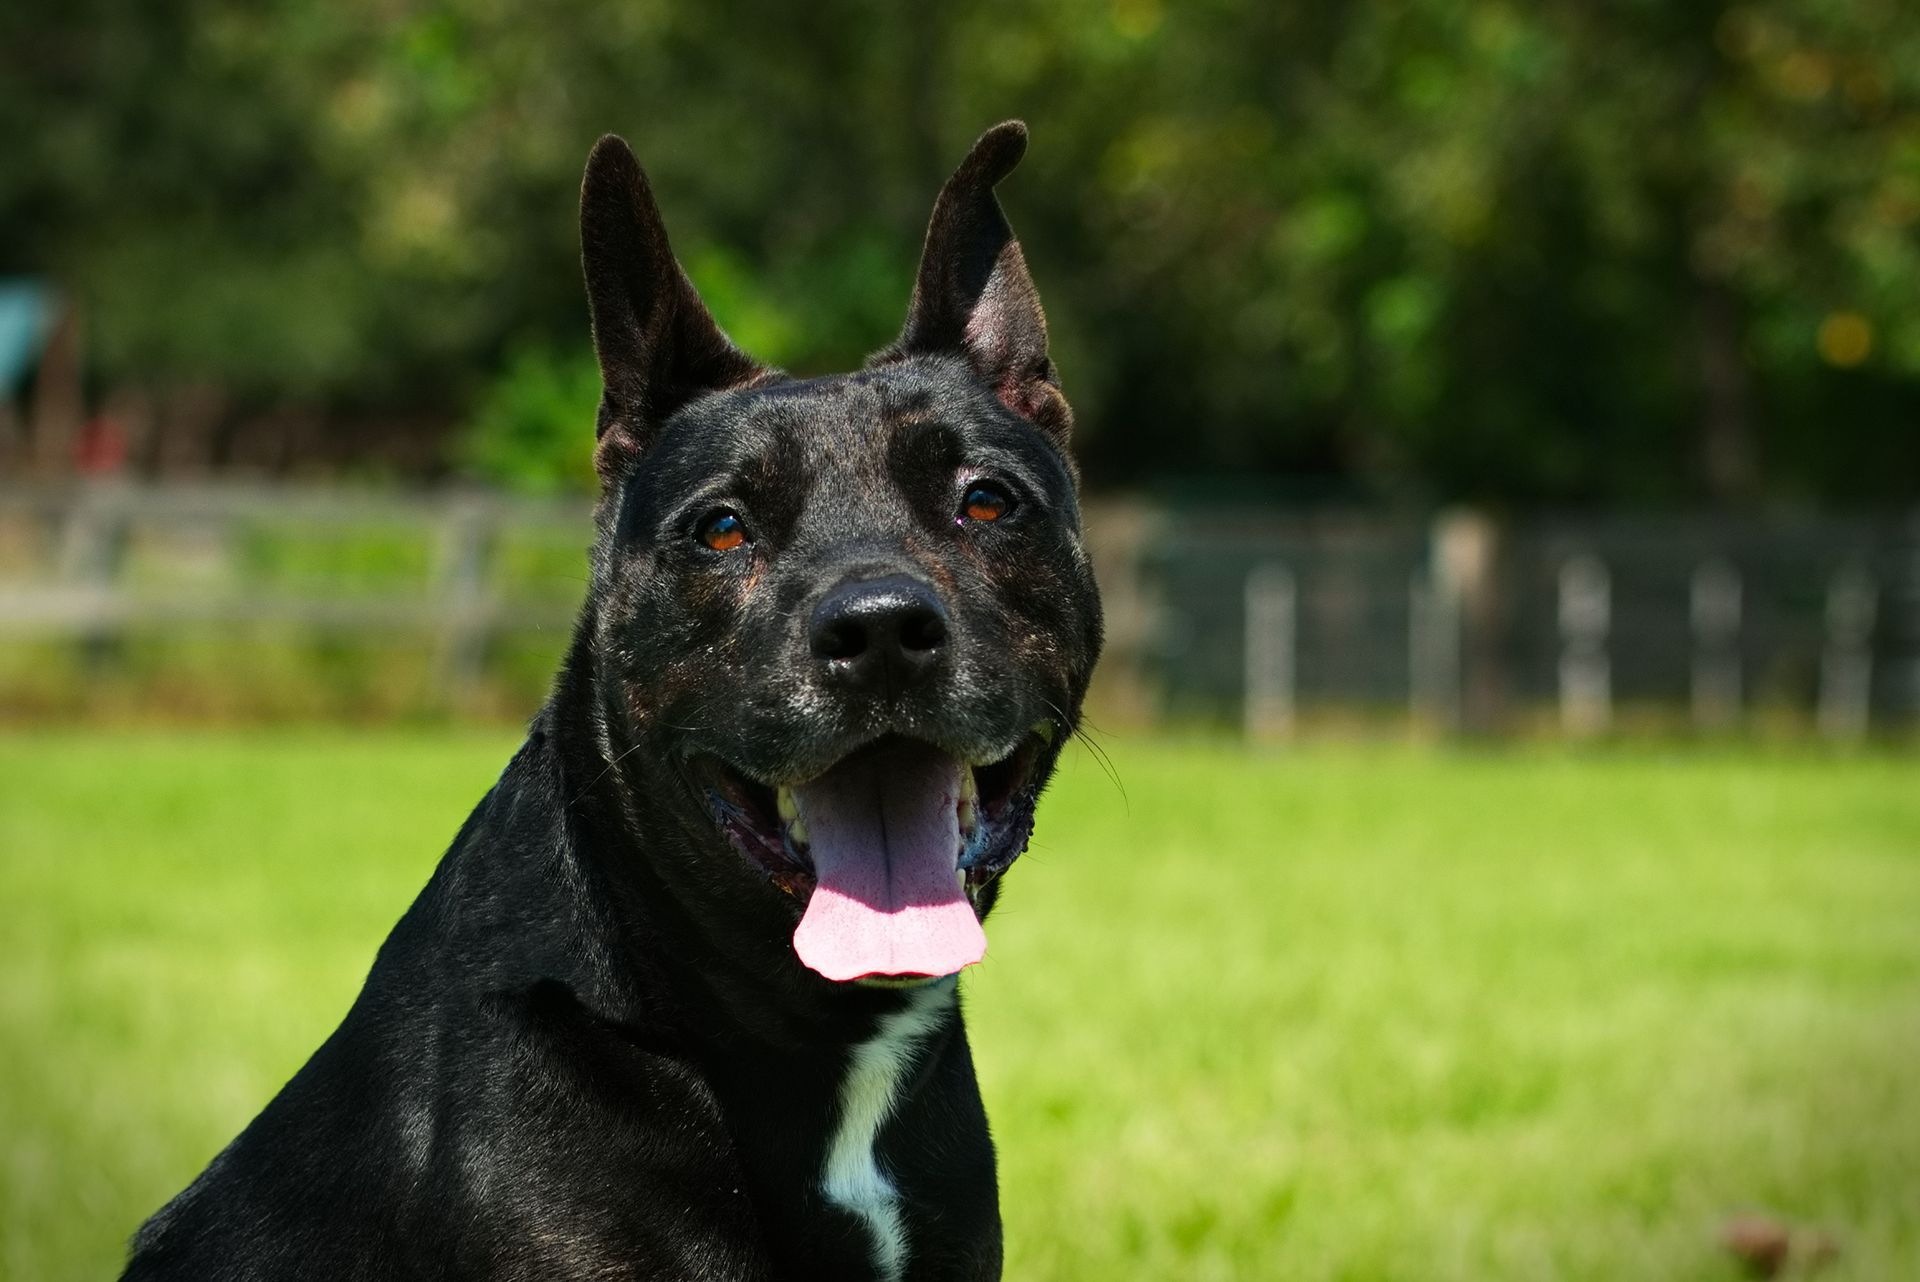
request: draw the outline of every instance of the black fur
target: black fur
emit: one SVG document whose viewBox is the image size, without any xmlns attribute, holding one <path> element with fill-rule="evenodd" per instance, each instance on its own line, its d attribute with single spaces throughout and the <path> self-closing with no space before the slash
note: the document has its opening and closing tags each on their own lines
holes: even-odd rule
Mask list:
<svg viewBox="0 0 1920 1282">
<path fill-rule="evenodd" d="M 940 196 L 904 333 L 862 373 L 799 382 L 757 365 L 726 341 L 674 260 L 642 171 L 618 138 L 595 147 L 582 191 L 583 254 L 605 392 L 598 428 L 602 494 L 589 592 L 563 669 L 528 738 L 386 942 L 346 1020 L 250 1126 L 137 1235 L 127 1278 L 863 1278 L 876 1276 L 872 1233 L 821 1194 L 822 1165 L 851 1051 L 910 998 L 899 991 L 830 982 L 799 964 L 790 942 L 810 877 L 750 810 L 766 785 L 809 777 L 859 747 L 901 736 L 929 741 L 970 762 L 1000 761 L 995 847 L 969 877 L 976 909 L 984 915 L 1031 828 L 1032 806 L 1077 715 L 1100 644 L 1099 602 L 1082 548 L 1065 409 L 1046 356 L 1046 322 L 993 189 L 1025 150 L 1025 128 L 1009 123 L 987 133 Z M 998 1277 L 1001 1249 L 994 1157 L 957 1006 L 923 1045 L 876 1149 L 900 1196 L 911 1279 Z M 947 613 L 948 639 L 931 677 L 903 691 L 838 684 L 806 640 L 808 610 L 838 583 L 891 574 L 925 584 Z M 737 514 L 751 541 L 726 552 L 700 542 L 703 519 L 719 508 Z M 962 519 L 967 488 L 984 477 L 1013 501 L 999 521 Z"/>
</svg>

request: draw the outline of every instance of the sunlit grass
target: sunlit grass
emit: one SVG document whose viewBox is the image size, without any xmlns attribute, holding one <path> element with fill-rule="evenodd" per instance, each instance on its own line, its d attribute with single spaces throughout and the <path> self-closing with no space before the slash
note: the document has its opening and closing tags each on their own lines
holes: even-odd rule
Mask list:
<svg viewBox="0 0 1920 1282">
<path fill-rule="evenodd" d="M 1843 1246 L 1832 1280 L 1909 1276 L 1920 1247 L 1920 765 L 1910 759 L 1737 754 L 1459 755 L 1352 749 L 1250 758 L 1230 746 L 1110 743 L 1124 793 L 1076 748 L 991 930 L 992 954 L 966 985 L 976 1051 L 1001 1153 L 1010 1279 L 1734 1278 L 1713 1234 L 1726 1212 L 1756 1206 L 1830 1231 Z M 110 1276 L 134 1225 L 195 1173 L 302 1061 L 343 1013 L 381 939 L 513 746 L 498 735 L 24 735 L 0 739 L 0 966 L 0 1273 L 21 1281 Z"/>
</svg>

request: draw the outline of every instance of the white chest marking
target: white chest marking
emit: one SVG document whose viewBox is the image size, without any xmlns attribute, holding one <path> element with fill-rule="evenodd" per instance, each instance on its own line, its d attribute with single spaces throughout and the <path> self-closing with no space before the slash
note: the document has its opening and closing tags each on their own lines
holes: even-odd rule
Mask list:
<svg viewBox="0 0 1920 1282">
<path fill-rule="evenodd" d="M 898 1282 L 906 1262 L 908 1245 L 895 1187 L 876 1159 L 874 1142 L 896 1103 L 899 1086 L 912 1069 L 919 1045 L 953 1006 L 956 982 L 952 978 L 909 992 L 906 1006 L 881 1020 L 875 1036 L 855 1048 L 839 1094 L 839 1123 L 827 1146 L 821 1188 L 826 1199 L 863 1219 L 873 1236 L 875 1269 L 886 1282 Z"/>
</svg>

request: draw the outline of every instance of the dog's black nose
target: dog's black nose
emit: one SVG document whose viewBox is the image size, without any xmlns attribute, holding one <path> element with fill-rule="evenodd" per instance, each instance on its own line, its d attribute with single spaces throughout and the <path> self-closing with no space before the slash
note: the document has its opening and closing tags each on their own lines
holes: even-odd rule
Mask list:
<svg viewBox="0 0 1920 1282">
<path fill-rule="evenodd" d="M 899 574 L 872 579 L 848 581 L 833 588 L 816 604 L 809 622 L 810 651 L 825 664 L 830 674 L 856 688 L 898 690 L 922 678 L 936 666 L 948 638 L 948 615 L 930 586 L 912 577 Z"/>
</svg>

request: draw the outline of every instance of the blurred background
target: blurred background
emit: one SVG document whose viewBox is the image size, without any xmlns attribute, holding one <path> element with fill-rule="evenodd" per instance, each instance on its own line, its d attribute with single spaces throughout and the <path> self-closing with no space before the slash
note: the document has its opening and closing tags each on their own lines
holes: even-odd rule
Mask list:
<svg viewBox="0 0 1920 1282">
<path fill-rule="evenodd" d="M 1112 640 L 1090 711 L 1101 755 L 1072 756 L 994 940 L 999 959 L 974 981 L 982 1068 L 1002 1140 L 1013 1277 L 1326 1277 L 1903 1276 L 1920 1265 L 1920 1107 L 1904 1083 L 1920 1051 L 1920 26 L 1898 0 L 1593 5 L 1404 0 L 1332 6 L 1119 0 L 951 5 L 310 0 L 13 0 L 0 17 L 0 881 L 13 913 L 0 1043 L 0 1273 L 25 1280 L 110 1273 L 126 1232 L 203 1164 L 333 1025 L 377 944 L 541 700 L 583 586 L 596 395 L 574 223 L 581 165 L 598 134 L 627 135 L 651 173 L 681 258 L 721 323 L 753 355 L 803 374 L 850 368 L 897 331 L 933 192 L 981 128 L 1022 116 L 1035 145 L 1001 193 L 1044 295 L 1076 430 Z"/>
</svg>

